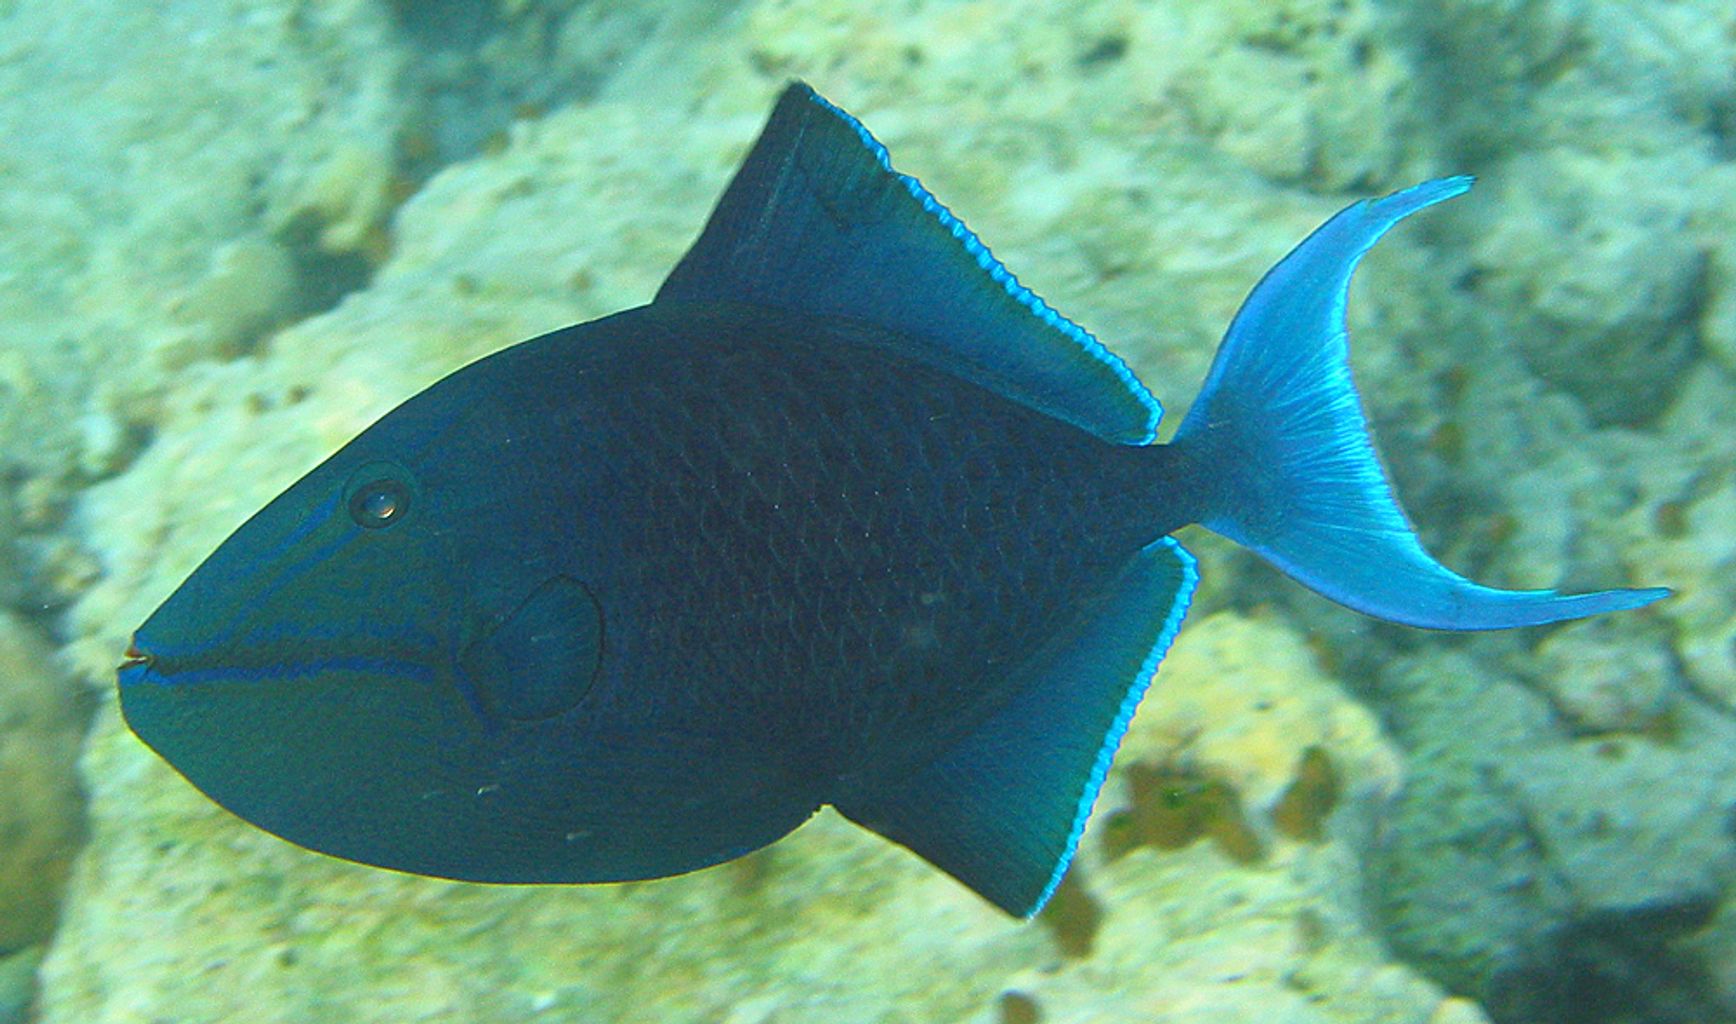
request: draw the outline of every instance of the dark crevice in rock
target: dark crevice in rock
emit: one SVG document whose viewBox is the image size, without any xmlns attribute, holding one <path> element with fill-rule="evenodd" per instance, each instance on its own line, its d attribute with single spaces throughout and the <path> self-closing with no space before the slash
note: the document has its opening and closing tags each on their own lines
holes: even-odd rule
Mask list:
<svg viewBox="0 0 1736 1024">
<path fill-rule="evenodd" d="M 467 158 L 488 148 L 511 123 L 593 96 L 611 67 L 563 57 L 561 42 L 568 20 L 584 15 L 592 5 L 581 0 L 546 0 L 514 5 L 510 15 L 497 0 L 392 0 L 390 7 L 405 42 L 416 54 L 407 66 L 416 112 L 403 146 L 410 158 L 404 171 L 420 181 L 440 166 Z M 646 37 L 656 28 L 656 17 L 623 11 L 612 21 L 634 21 Z"/>
<path fill-rule="evenodd" d="M 1600 913 L 1568 924 L 1548 934 L 1538 947 L 1518 951 L 1490 977 L 1485 995 L 1487 1009 L 1497 1024 L 1628 1024 L 1686 1024 L 1727 1019 L 1731 1008 L 1720 1006 L 1703 964 L 1670 948 L 1672 941 L 1707 924 L 1715 908 L 1714 901 L 1704 899 L 1672 904 L 1638 907 L 1622 914 Z"/>
<path fill-rule="evenodd" d="M 314 215 L 304 215 L 291 221 L 279 234 L 278 240 L 284 247 L 294 268 L 295 292 L 291 300 L 286 320 L 290 322 L 314 316 L 333 308 L 350 293 L 365 290 L 379 264 L 375 254 L 362 251 L 330 251 L 320 244 L 319 237 L 324 224 Z M 255 340 L 262 340 L 284 325 L 274 324 L 271 330 L 260 334 Z"/>
<path fill-rule="evenodd" d="M 1665 864 L 1635 880 L 1635 899 L 1625 901 L 1611 886 L 1590 884 L 1588 861 L 1607 840 L 1601 815 L 1593 816 L 1576 847 L 1572 805 L 1556 799 L 1547 769 L 1558 762 L 1562 792 L 1571 792 L 1575 750 L 1542 697 L 1503 678 L 1496 664 L 1460 653 L 1398 656 L 1371 686 L 1388 729 L 1409 754 L 1407 789 L 1392 803 L 1366 866 L 1371 907 L 1393 952 L 1446 988 L 1481 1002 L 1496 1024 L 1674 1024 L 1732 1019 L 1736 1008 L 1724 1003 L 1703 956 L 1688 940 L 1709 922 L 1719 902 L 1714 873 L 1703 880 L 1691 869 L 1700 859 L 1681 852 L 1700 848 L 1684 838 L 1670 840 L 1675 871 L 1686 877 L 1671 885 Z M 1583 806 L 1612 805 L 1611 817 L 1640 820 L 1623 808 L 1618 780 L 1633 779 L 1630 790 L 1651 777 L 1636 770 L 1583 781 L 1593 794 Z M 1662 803 L 1671 797 L 1646 784 L 1637 799 Z"/>
</svg>

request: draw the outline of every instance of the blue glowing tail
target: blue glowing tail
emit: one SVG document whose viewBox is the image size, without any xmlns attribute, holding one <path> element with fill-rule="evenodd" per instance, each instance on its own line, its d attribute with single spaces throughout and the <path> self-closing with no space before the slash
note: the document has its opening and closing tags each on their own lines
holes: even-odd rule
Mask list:
<svg viewBox="0 0 1736 1024">
<path fill-rule="evenodd" d="M 1469 176 L 1429 181 L 1378 200 L 1358 202 L 1335 215 L 1273 268 L 1251 293 L 1226 334 L 1204 386 L 1173 442 L 1195 467 L 1207 498 L 1202 525 L 1247 547 L 1323 596 L 1375 617 L 1421 627 L 1470 631 L 1527 626 L 1640 606 L 1668 595 L 1665 589 L 1615 590 L 1567 596 L 1551 591 L 1504 591 L 1479 585 L 1443 567 L 1424 550 L 1403 513 L 1377 459 L 1350 373 L 1344 312 L 1349 282 L 1360 257 L 1389 229 L 1407 215 L 1468 190 Z"/>
</svg>

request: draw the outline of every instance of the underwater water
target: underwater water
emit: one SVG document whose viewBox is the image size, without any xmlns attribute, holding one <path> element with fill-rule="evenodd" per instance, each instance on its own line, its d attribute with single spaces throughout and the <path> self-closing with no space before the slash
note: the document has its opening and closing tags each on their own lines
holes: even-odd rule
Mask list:
<svg viewBox="0 0 1736 1024">
<path fill-rule="evenodd" d="M 141 1021 L 1172 1022 L 1673 1022 L 1736 1020 L 1736 9 L 1721 0 L 1107 0 L 1059 5 L 1022 2 L 411 0 L 15 0 L 0 4 L 0 850 L 0 1023 Z M 1441 634 L 1379 623 L 1329 603 L 1198 527 L 1179 535 L 1202 562 L 1192 612 L 1125 737 L 1067 881 L 1035 922 L 1019 924 L 923 861 L 827 812 L 765 851 L 677 879 L 603 886 L 494 888 L 383 872 L 297 849 L 218 809 L 132 735 L 116 710 L 115 671 L 133 629 L 247 516 L 395 404 L 462 364 L 532 335 L 648 301 L 695 236 L 785 83 L 799 77 L 854 114 L 1027 285 L 1122 356 L 1179 422 L 1238 303 L 1269 266 L 1339 207 L 1444 174 L 1476 174 L 1476 189 L 1398 229 L 1367 258 L 1349 302 L 1354 365 L 1382 457 L 1427 547 L 1459 572 L 1504 587 L 1670 586 L 1675 596 L 1639 611 L 1507 633 Z"/>
</svg>

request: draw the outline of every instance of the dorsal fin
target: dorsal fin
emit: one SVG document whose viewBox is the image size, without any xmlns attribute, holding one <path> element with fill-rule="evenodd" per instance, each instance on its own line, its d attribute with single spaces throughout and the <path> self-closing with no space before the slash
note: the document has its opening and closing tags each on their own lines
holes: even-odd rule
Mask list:
<svg viewBox="0 0 1736 1024">
<path fill-rule="evenodd" d="M 704 231 L 659 290 L 657 301 L 733 301 L 853 318 L 892 330 L 944 369 L 1116 442 L 1146 444 L 1154 434 L 1162 408 L 1119 358 L 1017 281 L 966 226 L 911 177 L 892 170 L 886 150 L 857 120 L 798 81 L 785 89 L 759 139 L 716 207 Z"/>
</svg>

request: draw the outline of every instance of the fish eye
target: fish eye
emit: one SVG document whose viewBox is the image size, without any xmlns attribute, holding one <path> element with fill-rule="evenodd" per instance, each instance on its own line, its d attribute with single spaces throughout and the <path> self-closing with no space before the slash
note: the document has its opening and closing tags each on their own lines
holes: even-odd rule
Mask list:
<svg viewBox="0 0 1736 1024">
<path fill-rule="evenodd" d="M 348 488 L 347 508 L 352 519 L 358 526 L 367 529 L 381 529 L 401 521 L 410 509 L 412 493 L 407 474 L 401 468 L 389 463 L 375 462 L 362 467 L 353 474 Z"/>
</svg>

